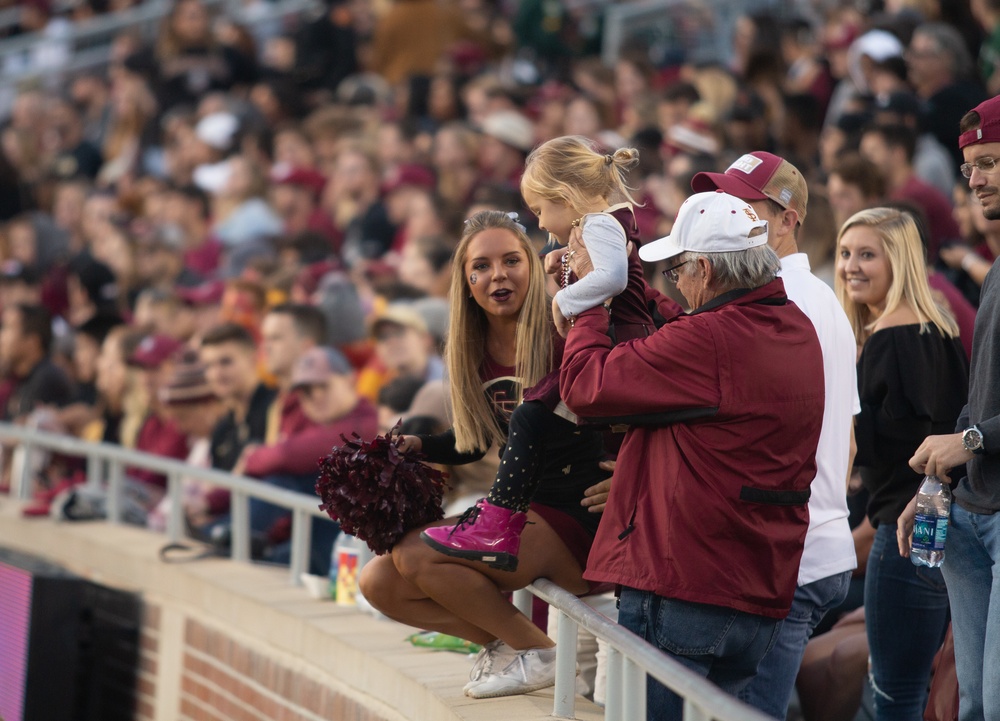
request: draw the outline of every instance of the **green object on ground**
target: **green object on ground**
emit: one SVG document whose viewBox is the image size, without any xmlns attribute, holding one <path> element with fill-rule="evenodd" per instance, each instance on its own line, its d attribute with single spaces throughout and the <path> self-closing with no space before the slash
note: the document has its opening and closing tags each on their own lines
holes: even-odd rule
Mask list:
<svg viewBox="0 0 1000 721">
<path fill-rule="evenodd" d="M 472 654 L 477 653 L 482 649 L 480 645 L 455 636 L 433 631 L 423 631 L 409 636 L 406 640 L 418 647 L 457 652 L 465 654 Z"/>
</svg>

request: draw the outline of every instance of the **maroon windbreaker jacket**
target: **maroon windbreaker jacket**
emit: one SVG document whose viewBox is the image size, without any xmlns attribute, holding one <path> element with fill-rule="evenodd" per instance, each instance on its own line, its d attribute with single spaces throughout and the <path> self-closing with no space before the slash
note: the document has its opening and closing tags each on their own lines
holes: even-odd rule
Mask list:
<svg viewBox="0 0 1000 721">
<path fill-rule="evenodd" d="M 808 521 L 807 502 L 824 407 L 823 367 L 819 342 L 809 319 L 786 297 L 781 279 L 760 288 L 727 292 L 688 315 L 675 316 L 653 335 L 611 347 L 603 307 L 581 313 L 568 337 L 561 372 L 561 395 L 569 407 L 581 416 L 642 416 L 642 424 L 629 428 L 619 455 L 609 500 L 588 561 L 586 579 L 623 585 L 670 598 L 725 607 L 781 619 L 790 609 Z M 653 426 L 648 415 L 659 415 Z"/>
</svg>

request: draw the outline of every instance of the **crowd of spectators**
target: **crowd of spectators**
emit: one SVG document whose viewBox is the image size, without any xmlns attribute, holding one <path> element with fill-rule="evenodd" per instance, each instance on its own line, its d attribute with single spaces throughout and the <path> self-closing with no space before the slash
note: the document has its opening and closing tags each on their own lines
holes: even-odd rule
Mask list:
<svg viewBox="0 0 1000 721">
<path fill-rule="evenodd" d="M 963 114 L 1000 90 L 1000 2 L 996 0 L 804 0 L 737 19 L 728 58 L 694 63 L 638 36 L 609 67 L 600 61 L 601 4 L 523 0 L 326 0 L 317 13 L 259 26 L 214 14 L 199 0 L 175 0 L 152 41 L 127 28 L 112 41 L 107 69 L 70 77 L 58 90 L 24 84 L 0 133 L 0 419 L 63 432 L 243 474 L 309 494 L 317 472 L 313 462 L 345 433 L 371 437 L 404 418 L 411 433 L 433 433 L 449 427 L 444 366 L 451 260 L 466 218 L 483 208 L 517 212 L 540 251 L 546 239 L 518 193 L 526 155 L 539 143 L 561 135 L 584 135 L 601 148 L 635 147 L 641 160 L 629 177 L 642 241 L 666 236 L 698 172 L 721 171 L 750 150 L 774 152 L 799 168 L 809 187 L 809 210 L 796 239 L 815 273 L 833 286 L 840 226 L 858 211 L 886 204 L 911 212 L 926 243 L 926 273 L 936 298 L 952 311 L 968 355 L 980 288 L 1000 249 L 1000 221 L 986 219 L 959 168 L 958 126 Z M 226 492 L 185 478 L 185 523 L 191 534 L 224 545 L 228 540 Z M 116 0 L 62 3 L 23 2 L 19 32 L 28 33 L 138 4 Z M 126 517 L 134 523 L 166 528 L 165 478 L 128 468 Z M 44 513 L 84 477 L 74 461 L 56 457 L 38 470 L 32 513 Z M 255 554 L 280 560 L 291 529 L 286 515 L 262 502 L 250 507 Z M 490 487 L 498 459 L 493 452 L 475 465 L 452 469 L 453 497 L 475 498 Z M 864 517 L 867 498 L 856 478 L 850 499 L 858 564 L 854 579 L 862 579 L 875 531 Z M 331 524 L 316 524 L 313 571 L 322 571 L 329 558 Z M 683 305 L 686 300 L 649 265 L 647 281 Z M 682 20 L 701 28 L 712 19 L 691 11 Z M 805 702 L 817 719 L 835 706 Z M 10 483 L 10 453 L 6 453 L 2 484 Z M 848 705 L 863 681 L 852 677 Z"/>
</svg>

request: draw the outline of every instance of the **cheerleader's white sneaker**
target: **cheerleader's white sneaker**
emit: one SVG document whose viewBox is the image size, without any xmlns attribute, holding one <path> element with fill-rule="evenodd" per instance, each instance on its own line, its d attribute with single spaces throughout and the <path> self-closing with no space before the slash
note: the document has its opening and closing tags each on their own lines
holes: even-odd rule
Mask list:
<svg viewBox="0 0 1000 721">
<path fill-rule="evenodd" d="M 469 675 L 469 681 L 462 690 L 468 696 L 471 689 L 483 681 L 493 669 L 495 665 L 499 667 L 505 666 L 519 651 L 500 640 L 500 638 L 484 645 L 477 655 Z"/>
<path fill-rule="evenodd" d="M 466 695 L 475 698 L 490 698 L 528 693 L 554 685 L 555 675 L 556 647 L 515 651 L 512 657 L 496 656 L 491 665 L 492 671 L 483 671 L 481 680 L 467 688 Z"/>
</svg>

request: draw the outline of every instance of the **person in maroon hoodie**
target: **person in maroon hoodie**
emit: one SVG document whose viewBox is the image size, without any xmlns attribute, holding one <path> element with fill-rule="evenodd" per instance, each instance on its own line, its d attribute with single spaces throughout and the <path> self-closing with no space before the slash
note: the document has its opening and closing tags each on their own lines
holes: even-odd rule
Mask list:
<svg viewBox="0 0 1000 721">
<path fill-rule="evenodd" d="M 316 346 L 302 355 L 295 364 L 291 379 L 291 392 L 297 396 L 308 424 L 293 433 L 279 438 L 277 442 L 251 449 L 232 472 L 262 479 L 267 483 L 315 497 L 315 484 L 319 474 L 318 461 L 345 437 L 356 433 L 364 438 L 373 438 L 378 432 L 377 408 L 356 392 L 354 369 L 340 351 L 328 347 Z M 267 535 L 272 546 L 284 541 L 283 532 L 287 527 L 282 519 L 291 516 L 287 510 L 253 498 L 250 505 L 250 520 L 252 533 Z M 321 519 L 315 519 L 313 523 L 310 567 L 314 573 L 325 574 L 338 527 Z"/>
</svg>

